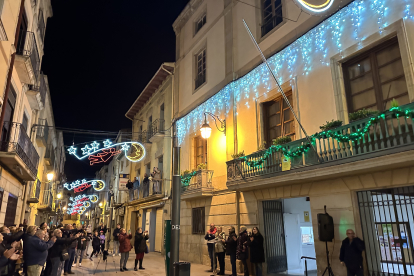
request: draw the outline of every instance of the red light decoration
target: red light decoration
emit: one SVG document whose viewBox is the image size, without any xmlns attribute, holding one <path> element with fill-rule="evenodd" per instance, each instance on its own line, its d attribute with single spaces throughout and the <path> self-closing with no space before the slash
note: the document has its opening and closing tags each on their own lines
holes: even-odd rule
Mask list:
<svg viewBox="0 0 414 276">
<path fill-rule="evenodd" d="M 91 155 L 87 158 L 90 160 L 90 165 L 92 165 L 108 161 L 110 158 L 121 153 L 122 151 L 123 150 L 118 150 L 118 151 L 114 148 L 111 148 L 107 149 L 101 150 L 104 151 L 95 155 Z"/>
<path fill-rule="evenodd" d="M 82 184 L 76 188 L 74 188 L 74 192 L 77 193 L 82 192 L 91 187 L 92 185 L 88 183 L 84 183 Z"/>
</svg>

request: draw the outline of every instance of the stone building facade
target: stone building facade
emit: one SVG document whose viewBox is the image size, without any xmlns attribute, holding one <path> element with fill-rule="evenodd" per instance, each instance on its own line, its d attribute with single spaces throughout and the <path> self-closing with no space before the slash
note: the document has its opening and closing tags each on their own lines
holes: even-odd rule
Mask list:
<svg viewBox="0 0 414 276">
<path fill-rule="evenodd" d="M 317 262 L 308 259 L 308 268 L 322 275 L 327 263 L 325 243 L 318 240 L 318 215 L 327 211 L 334 219 L 334 240 L 327 243 L 334 275 L 346 275 L 346 270 L 339 264 L 339 249 L 347 229 L 351 228 L 365 241 L 367 249 L 364 254 L 366 273 L 380 273 L 398 270 L 400 274 L 409 274 L 412 256 L 407 248 L 411 247 L 412 206 L 413 174 L 412 114 L 414 97 L 412 55 L 414 19 L 412 6 L 405 1 L 329 1 L 319 10 L 309 9 L 296 1 L 212 1 L 192 0 L 173 24 L 177 39 L 175 76 L 178 87 L 174 94 L 174 115 L 181 154 L 181 169 L 184 175 L 181 211 L 180 259 L 209 265 L 208 251 L 204 237 L 210 223 L 226 228 L 232 225 L 237 229 L 244 224 L 250 231 L 256 225 L 265 237 L 265 273 L 304 273 L 302 256 L 315 257 Z M 244 25 L 244 19 L 280 84 L 279 89 L 264 65 Z M 360 117 L 352 121 L 354 113 L 363 109 L 380 111 L 382 118 L 370 113 L 366 118 Z M 341 120 L 343 125 L 321 134 L 321 126 L 332 120 Z M 203 139 L 200 129 L 205 122 L 212 128 L 209 139 Z M 302 124 L 302 129 L 282 96 L 281 89 L 285 92 L 294 112 Z M 287 143 L 271 150 L 272 141 L 278 138 Z M 400 240 L 398 249 L 385 245 Z M 357 139 L 349 140 L 351 132 Z"/>
</svg>

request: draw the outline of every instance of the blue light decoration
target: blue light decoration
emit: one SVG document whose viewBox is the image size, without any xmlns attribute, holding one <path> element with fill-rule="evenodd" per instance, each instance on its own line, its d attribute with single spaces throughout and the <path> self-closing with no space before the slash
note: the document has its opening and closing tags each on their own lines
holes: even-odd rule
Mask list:
<svg viewBox="0 0 414 276">
<path fill-rule="evenodd" d="M 88 145 L 88 144 L 81 148 L 82 152 L 81 157 L 77 153 L 77 147 L 71 146 L 68 150 L 69 154 L 74 156 L 80 160 L 87 158 L 90 160 L 91 165 L 108 161 L 112 157 L 125 151 L 125 156 L 129 161 L 134 162 L 138 162 L 145 158 L 146 152 L 145 147 L 139 142 L 134 141 L 128 142 L 122 142 L 114 144 L 108 139 L 103 142 L 103 147 L 100 147 L 100 144 L 95 141 Z M 121 150 L 116 150 L 116 146 L 121 146 Z"/>
<path fill-rule="evenodd" d="M 105 187 L 105 181 L 96 179 L 87 181 L 86 179 L 81 179 L 83 180 L 77 180 L 71 183 L 66 183 L 62 186 L 68 190 L 72 190 L 76 193 L 82 192 L 91 187 L 96 191 L 102 191 Z"/>
<path fill-rule="evenodd" d="M 414 20 L 412 0 L 355 0 L 310 30 L 285 48 L 269 58 L 268 62 L 277 77 L 278 81 L 283 84 L 295 77 L 301 75 L 305 77 L 312 71 L 321 67 L 330 67 L 330 57 L 341 54 L 345 48 L 360 42 L 373 33 L 368 33 L 369 29 L 363 29 L 364 24 L 376 24 L 381 35 L 386 25 L 399 19 L 408 20 Z M 234 96 L 234 103 L 249 107 L 249 103 L 259 97 L 259 90 L 263 95 L 276 88 L 265 65 L 261 64 L 242 77 L 228 84 L 217 93 L 176 122 L 178 143 L 182 144 L 187 134 L 198 131 L 204 122 L 204 112 L 209 112 L 226 117 L 230 109 L 230 101 Z M 388 18 L 390 22 L 386 21 L 389 14 L 394 18 Z"/>
<path fill-rule="evenodd" d="M 67 214 L 74 214 L 78 213 L 79 214 L 83 214 L 90 206 L 91 208 L 91 202 L 96 203 L 99 199 L 100 198 L 96 195 L 79 195 L 75 197 L 76 198 L 71 197 L 68 199 L 72 202 L 68 204 Z"/>
</svg>

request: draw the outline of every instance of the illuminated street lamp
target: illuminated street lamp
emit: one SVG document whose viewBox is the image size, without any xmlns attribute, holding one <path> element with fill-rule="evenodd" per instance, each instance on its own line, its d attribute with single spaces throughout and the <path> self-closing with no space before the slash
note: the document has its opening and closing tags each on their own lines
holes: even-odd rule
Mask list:
<svg viewBox="0 0 414 276">
<path fill-rule="evenodd" d="M 99 207 L 102 207 L 103 203 L 101 201 L 99 204 Z"/>
<path fill-rule="evenodd" d="M 58 193 L 60 194 L 57 194 L 57 199 L 61 199 L 62 195 L 63 194 Z"/>
<path fill-rule="evenodd" d="M 53 180 L 54 175 L 53 172 L 47 174 L 47 179 L 49 182 Z"/>
<path fill-rule="evenodd" d="M 204 112 L 205 120 L 205 121 L 200 130 L 201 131 L 201 135 L 204 139 L 208 139 L 210 137 L 212 129 L 211 128 L 207 122 L 206 117 L 206 115 L 209 115 L 214 119 L 216 127 L 219 131 L 225 133 L 226 129 L 226 127 L 225 120 L 221 121 L 219 117 L 209 112 Z M 217 120 L 218 121 L 221 123 L 221 127 L 222 129 L 219 128 L 217 124 Z"/>
</svg>

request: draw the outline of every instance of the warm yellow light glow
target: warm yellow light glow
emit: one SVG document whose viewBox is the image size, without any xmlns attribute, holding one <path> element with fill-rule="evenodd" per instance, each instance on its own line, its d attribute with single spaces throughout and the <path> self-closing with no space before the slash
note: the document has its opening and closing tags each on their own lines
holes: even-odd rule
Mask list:
<svg viewBox="0 0 414 276">
<path fill-rule="evenodd" d="M 103 203 L 101 202 L 100 201 L 99 206 L 102 207 Z"/>
<path fill-rule="evenodd" d="M 66 210 L 68 208 L 64 207 L 63 206 L 63 210 Z"/>
<path fill-rule="evenodd" d="M 47 175 L 47 179 L 48 181 L 52 181 L 54 176 L 54 174 L 52 173 L 48 173 Z"/>
<path fill-rule="evenodd" d="M 210 137 L 211 133 L 211 127 L 206 123 L 204 123 L 201 128 L 200 131 L 201 131 L 201 135 L 204 139 L 208 139 Z"/>
<path fill-rule="evenodd" d="M 57 198 L 60 199 L 61 199 L 62 195 L 63 194 L 57 194 Z"/>
</svg>

